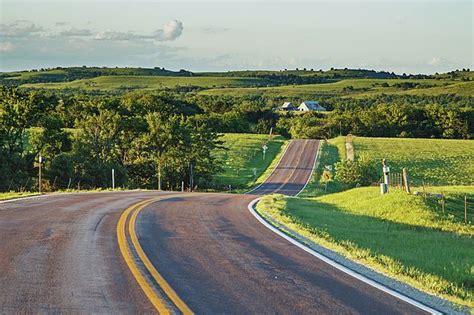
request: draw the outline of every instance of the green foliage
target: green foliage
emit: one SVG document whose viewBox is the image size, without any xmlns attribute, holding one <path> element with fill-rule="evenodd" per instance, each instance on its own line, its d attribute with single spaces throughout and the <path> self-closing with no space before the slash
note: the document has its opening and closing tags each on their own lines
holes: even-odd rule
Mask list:
<svg viewBox="0 0 474 315">
<path fill-rule="evenodd" d="M 371 184 L 378 180 L 379 176 L 377 170 L 374 165 L 370 160 L 363 156 L 354 161 L 343 159 L 340 161 L 335 163 L 335 171 L 336 169 L 335 179 L 340 182 L 350 187 L 359 186 L 359 185 L 366 186 Z"/>
<path fill-rule="evenodd" d="M 389 194 L 381 195 L 378 187 L 364 187 L 310 199 L 290 198 L 277 195 L 264 197 L 257 207 L 259 212 L 270 217 L 322 245 L 337 251 L 348 257 L 422 289 L 449 299 L 455 302 L 472 307 L 473 302 L 472 262 L 474 259 L 473 252 L 468 250 L 473 244 L 474 228 L 443 217 L 421 198 L 398 191 L 393 191 Z M 472 187 L 458 187 L 457 189 L 472 193 Z"/>
</svg>

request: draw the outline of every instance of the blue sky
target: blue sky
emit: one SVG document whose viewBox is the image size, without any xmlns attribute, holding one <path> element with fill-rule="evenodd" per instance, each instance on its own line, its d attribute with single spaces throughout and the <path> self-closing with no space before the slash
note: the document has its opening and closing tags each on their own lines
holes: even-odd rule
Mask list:
<svg viewBox="0 0 474 315">
<path fill-rule="evenodd" d="M 216 1 L 212 2 L 190 1 L 185 2 L 133 1 L 122 2 L 106 1 L 78 1 L 65 0 L 58 2 L 1 0 L 0 53 L 0 70 L 5 71 L 58 66 L 121 66 L 164 67 L 177 70 L 182 68 L 194 71 L 221 71 L 226 70 L 304 68 L 327 69 L 333 67 L 365 68 L 410 73 L 429 73 L 449 71 L 458 68 L 473 68 L 473 5 L 471 1 L 330 1 L 287 2 L 283 1 Z"/>
</svg>

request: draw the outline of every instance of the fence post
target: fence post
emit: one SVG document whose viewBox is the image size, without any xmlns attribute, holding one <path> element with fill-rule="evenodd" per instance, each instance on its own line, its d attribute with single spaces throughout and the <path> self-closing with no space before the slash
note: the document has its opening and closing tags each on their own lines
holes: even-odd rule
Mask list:
<svg viewBox="0 0 474 315">
<path fill-rule="evenodd" d="M 410 193 L 410 189 L 408 179 L 408 172 L 406 168 L 403 168 L 402 173 L 403 171 L 403 184 L 405 192 Z"/>
</svg>

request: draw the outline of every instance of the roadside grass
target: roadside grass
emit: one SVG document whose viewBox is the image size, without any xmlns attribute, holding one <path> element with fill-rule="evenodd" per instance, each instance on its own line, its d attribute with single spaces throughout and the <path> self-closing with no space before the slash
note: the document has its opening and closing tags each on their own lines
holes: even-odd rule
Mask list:
<svg viewBox="0 0 474 315">
<path fill-rule="evenodd" d="M 300 195 L 300 197 L 314 197 L 330 193 L 338 192 L 343 190 L 344 186 L 333 180 L 325 181 L 322 177 L 325 168 L 332 167 L 334 175 L 334 164 L 342 159 L 346 159 L 345 138 L 341 136 L 321 142 L 322 142 L 316 167 L 311 179 L 305 189 Z"/>
<path fill-rule="evenodd" d="M 5 193 L 0 193 L 0 200 L 6 200 L 19 198 L 24 197 L 39 195 L 39 193 L 31 192 L 3 192 Z"/>
<path fill-rule="evenodd" d="M 474 183 L 474 160 L 471 155 L 474 151 L 474 141 L 468 140 L 426 139 L 381 138 L 354 137 L 355 153 L 356 157 L 364 155 L 378 164 L 383 158 L 388 159 L 390 166 L 391 172 L 400 172 L 403 167 L 408 168 L 410 182 L 415 185 L 435 185 L 462 185 Z"/>
<path fill-rule="evenodd" d="M 278 154 L 282 151 L 282 148 L 287 142 L 282 136 L 275 136 L 267 144 L 268 148 L 264 159 L 262 146 L 268 141 L 269 136 L 261 134 L 238 134 L 226 133 L 219 139 L 224 142 L 223 147 L 228 149 L 220 149 L 215 151 L 215 155 L 219 160 L 224 161 L 223 172 L 214 176 L 215 185 L 226 191 L 230 184 L 233 192 L 244 192 L 263 179 L 260 178 L 276 158 Z M 256 176 L 254 176 L 253 169 L 256 168 Z"/>
<path fill-rule="evenodd" d="M 172 88 L 178 86 L 196 86 L 206 88 L 233 87 L 250 86 L 260 85 L 265 83 L 264 79 L 254 78 L 224 77 L 184 77 L 162 76 L 134 76 L 120 75 L 118 76 L 101 76 L 96 78 L 75 80 L 69 82 L 47 83 L 34 83 L 21 85 L 21 87 L 30 88 L 61 89 L 71 88 L 73 89 L 96 90 L 109 90 L 132 89 L 155 89 Z"/>
<path fill-rule="evenodd" d="M 271 163 L 265 170 L 257 179 L 253 186 L 256 186 L 261 184 L 268 178 L 278 165 L 278 164 L 286 149 L 289 144 L 290 141 L 284 141 L 280 148 L 278 153 L 276 154 Z"/>
<path fill-rule="evenodd" d="M 436 211 L 421 197 L 404 193 L 399 190 L 381 196 L 378 187 L 365 187 L 313 198 L 293 198 L 280 195 L 265 196 L 257 205 L 257 211 L 265 217 L 269 217 L 321 245 L 394 278 L 410 284 L 429 293 L 437 295 L 456 303 L 470 307 L 474 306 L 473 294 L 474 288 L 474 227 L 442 216 Z M 473 195 L 474 187 L 465 187 L 445 188 Z"/>
</svg>

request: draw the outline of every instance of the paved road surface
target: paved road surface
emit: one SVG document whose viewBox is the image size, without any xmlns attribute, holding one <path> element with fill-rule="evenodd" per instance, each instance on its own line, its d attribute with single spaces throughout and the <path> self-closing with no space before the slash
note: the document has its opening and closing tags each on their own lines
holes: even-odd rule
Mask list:
<svg viewBox="0 0 474 315">
<path fill-rule="evenodd" d="M 256 196 L 250 195 L 208 194 L 199 193 L 191 195 L 175 194 L 172 198 L 149 204 L 138 216 L 136 228 L 140 243 L 155 267 L 187 305 L 196 313 L 296 313 L 341 314 L 358 313 L 365 314 L 418 313 L 418 309 L 352 278 L 322 262 L 269 231 L 248 212 L 247 205 Z M 124 261 L 117 244 L 116 225 L 124 209 L 132 204 L 161 195 L 153 192 L 123 192 L 119 193 L 100 193 L 52 196 L 0 204 L 0 313 L 154 313 L 154 308 L 136 282 Z M 280 165 L 267 183 L 255 190 L 255 195 L 273 191 L 294 195 L 305 185 L 312 168 L 317 141 L 296 141 L 291 144 Z"/>
</svg>

